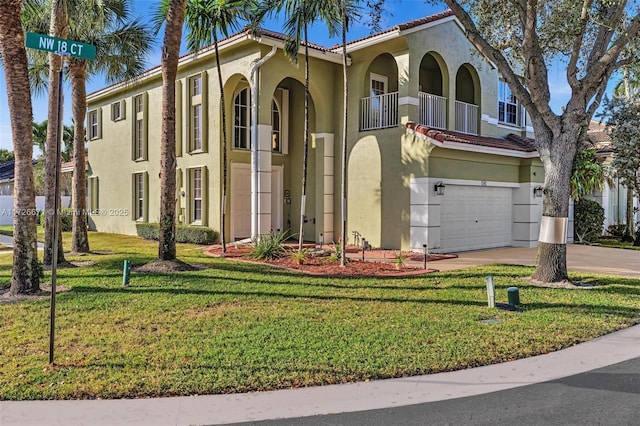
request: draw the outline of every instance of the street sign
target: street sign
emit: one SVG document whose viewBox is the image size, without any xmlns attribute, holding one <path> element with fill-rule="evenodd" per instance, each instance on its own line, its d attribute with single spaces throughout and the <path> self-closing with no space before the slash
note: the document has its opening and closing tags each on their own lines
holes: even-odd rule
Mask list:
<svg viewBox="0 0 640 426">
<path fill-rule="evenodd" d="M 95 46 L 87 43 L 63 39 L 42 34 L 27 32 L 26 35 L 26 47 L 62 55 L 74 57 L 87 60 L 95 60 L 96 50 Z"/>
</svg>

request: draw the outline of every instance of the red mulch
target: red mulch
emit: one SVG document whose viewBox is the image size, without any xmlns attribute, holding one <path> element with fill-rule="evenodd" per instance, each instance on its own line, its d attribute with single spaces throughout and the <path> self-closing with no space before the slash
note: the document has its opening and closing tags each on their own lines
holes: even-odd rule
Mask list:
<svg viewBox="0 0 640 426">
<path fill-rule="evenodd" d="M 365 261 L 358 259 L 350 258 L 348 263 L 343 268 L 338 261 L 332 261 L 327 257 L 307 257 L 301 266 L 297 261 L 288 256 L 273 260 L 265 261 L 256 261 L 247 257 L 251 248 L 247 245 L 237 247 L 233 244 L 227 244 L 227 251 L 223 255 L 221 245 L 212 246 L 204 252 L 212 257 L 221 257 L 241 261 L 267 264 L 272 266 L 318 276 L 346 276 L 369 277 L 397 277 L 423 274 L 438 271 L 434 269 L 425 269 L 411 265 L 405 265 L 399 269 L 392 262 L 396 252 L 391 251 L 377 250 L 366 252 Z M 430 255 L 428 260 L 431 261 L 446 258 L 455 257 L 455 255 Z M 407 255 L 406 260 L 423 261 L 423 255 L 417 256 L 412 252 L 410 257 L 407 253 L 402 253 Z M 348 253 L 355 253 L 359 252 L 359 247 L 348 247 Z"/>
</svg>

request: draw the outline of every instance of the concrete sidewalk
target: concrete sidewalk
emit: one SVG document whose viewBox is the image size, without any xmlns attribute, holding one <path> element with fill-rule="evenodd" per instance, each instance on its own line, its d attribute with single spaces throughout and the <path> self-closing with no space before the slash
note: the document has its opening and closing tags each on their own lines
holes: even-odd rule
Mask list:
<svg viewBox="0 0 640 426">
<path fill-rule="evenodd" d="M 640 357 L 640 324 L 621 331 L 553 353 L 489 366 L 446 373 L 358 383 L 255 393 L 131 400 L 51 401 L 0 402 L 0 422 L 1 426 L 27 425 L 169 425 L 219 424 L 359 411 L 424 403 L 487 393 L 561 378 Z"/>
</svg>

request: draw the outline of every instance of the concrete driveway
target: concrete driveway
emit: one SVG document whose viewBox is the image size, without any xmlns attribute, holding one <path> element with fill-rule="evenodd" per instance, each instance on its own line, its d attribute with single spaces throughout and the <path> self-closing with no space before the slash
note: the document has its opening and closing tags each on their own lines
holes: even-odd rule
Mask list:
<svg viewBox="0 0 640 426">
<path fill-rule="evenodd" d="M 633 278 L 640 278 L 640 251 L 591 246 L 567 244 L 567 265 L 569 270 L 579 271 L 628 277 Z M 454 270 L 477 265 L 490 264 L 511 264 L 535 266 L 536 260 L 537 248 L 502 248 L 495 249 L 458 253 L 458 258 L 442 260 L 431 263 L 430 267 L 443 271 Z"/>
</svg>

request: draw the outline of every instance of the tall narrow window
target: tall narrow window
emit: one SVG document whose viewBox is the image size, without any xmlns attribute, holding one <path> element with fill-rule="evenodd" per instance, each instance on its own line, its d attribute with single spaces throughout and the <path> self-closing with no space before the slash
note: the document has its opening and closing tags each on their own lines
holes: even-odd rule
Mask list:
<svg viewBox="0 0 640 426">
<path fill-rule="evenodd" d="M 201 223 L 202 219 L 202 209 L 203 205 L 202 188 L 202 169 L 198 168 L 192 170 L 192 222 Z"/>
<path fill-rule="evenodd" d="M 190 96 L 189 100 L 190 108 L 190 131 L 189 152 L 200 152 L 204 150 L 203 141 L 204 137 L 203 106 L 204 102 L 203 77 L 202 73 L 189 78 Z"/>
<path fill-rule="evenodd" d="M 280 132 L 281 125 L 281 118 L 279 109 L 277 104 L 275 100 L 272 100 L 272 112 L 271 116 L 272 120 L 272 151 L 280 153 L 282 152 L 281 141 L 281 130 Z"/>
<path fill-rule="evenodd" d="M 132 159 L 135 161 L 142 161 L 147 160 L 147 118 L 147 99 L 146 94 L 141 94 L 133 97 L 134 113 L 132 135 Z"/>
<path fill-rule="evenodd" d="M 193 106 L 193 124 L 192 122 L 193 128 L 193 150 L 202 150 L 202 105 L 198 104 Z"/>
<path fill-rule="evenodd" d="M 134 175 L 134 193 L 135 201 L 134 219 L 137 221 L 143 221 L 145 211 L 144 206 L 145 200 L 144 193 L 145 195 L 144 174 L 142 173 L 138 173 Z"/>
<path fill-rule="evenodd" d="M 518 115 L 519 107 L 517 99 L 513 94 L 509 86 L 504 81 L 500 80 L 498 89 L 498 120 L 500 122 L 512 125 L 519 125 Z"/>
<path fill-rule="evenodd" d="M 93 110 L 88 113 L 89 131 L 89 139 L 91 140 L 100 138 L 100 110 Z"/>
<path fill-rule="evenodd" d="M 234 100 L 234 149 L 251 149 L 249 133 L 250 128 L 249 107 L 249 92 L 248 88 L 243 88 L 236 96 Z"/>
</svg>

